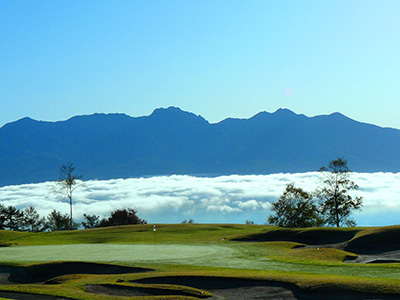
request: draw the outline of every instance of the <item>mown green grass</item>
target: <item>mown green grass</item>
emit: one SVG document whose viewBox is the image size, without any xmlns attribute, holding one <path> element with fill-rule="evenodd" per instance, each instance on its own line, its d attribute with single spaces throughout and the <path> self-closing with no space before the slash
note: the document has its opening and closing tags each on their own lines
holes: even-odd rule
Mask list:
<svg viewBox="0 0 400 300">
<path fill-rule="evenodd" d="M 234 237 L 243 234 L 257 233 L 261 231 L 275 228 L 271 226 L 228 225 L 230 224 L 217 225 L 199 224 L 160 224 L 156 226 L 156 232 L 153 231 L 153 225 L 124 226 L 92 229 L 88 230 L 35 233 L 29 233 L 5 231 L 0 231 L 0 244 L 16 246 L 43 245 L 82 244 L 100 243 L 133 244 L 152 244 L 157 238 L 157 243 L 164 244 L 175 244 L 179 243 L 188 244 L 195 244 L 218 241 L 224 237 Z"/>
<path fill-rule="evenodd" d="M 220 276 L 232 276 L 262 279 L 292 283 L 301 287 L 314 288 L 326 286 L 371 292 L 400 293 L 400 264 L 382 265 L 366 265 L 343 263 L 344 257 L 355 254 L 337 249 L 319 248 L 305 248 L 293 249 L 294 246 L 301 245 L 301 241 L 318 241 L 318 235 L 323 241 L 328 236 L 341 239 L 341 234 L 347 237 L 351 234 L 351 243 L 357 243 L 359 238 L 363 242 L 381 240 L 382 235 L 388 238 L 400 232 L 400 227 L 354 228 L 347 229 L 325 228 L 297 229 L 282 229 L 271 226 L 243 225 L 182 224 L 174 225 L 158 224 L 154 233 L 152 225 L 126 226 L 64 232 L 38 233 L 28 233 L 0 231 L 0 245 L 6 245 L 10 247 L 0 247 L 0 264 L 24 264 L 36 262 L 77 260 L 81 261 L 102 262 L 144 267 L 156 269 L 155 273 L 123 275 L 126 281 L 148 276 L 189 275 Z M 35 292 L 80 299 L 116 299 L 108 296 L 92 295 L 84 292 L 84 285 L 90 283 L 115 284 L 120 275 L 67 275 L 57 278 L 61 284 L 41 286 L 35 285 L 20 285 L 0 286 L 1 289 Z M 272 237 L 279 237 L 279 241 L 253 242 L 261 237 Z M 237 241 L 238 238 L 246 238 L 249 242 Z M 170 299 L 190 299 L 181 296 Z M 159 299 L 169 299 L 164 296 Z"/>
<path fill-rule="evenodd" d="M 16 263 L 20 262 L 27 263 L 35 263 L 57 261 L 78 261 L 133 264 L 141 263 L 164 262 L 164 263 L 171 262 L 188 263 L 192 261 L 207 259 L 212 256 L 219 258 L 224 256 L 228 258 L 235 257 L 234 250 L 227 245 L 216 245 L 212 244 L 204 245 L 186 245 L 178 244 L 174 245 L 168 244 L 155 245 L 141 244 L 137 245 L 133 244 L 76 244 L 72 245 L 51 245 L 8 247 L 0 248 L 0 261 L 5 262 Z"/>
<path fill-rule="evenodd" d="M 194 244 L 220 241 L 221 237 L 228 240 L 244 238 L 250 241 L 255 241 L 266 236 L 271 235 L 274 242 L 278 236 L 280 241 L 293 241 L 300 240 L 300 243 L 305 240 L 314 241 L 320 241 L 327 236 L 336 236 L 345 235 L 347 238 L 349 232 L 354 232 L 351 242 L 354 242 L 361 238 L 378 235 L 381 236 L 387 233 L 400 235 L 400 226 L 357 228 L 330 228 L 284 229 L 278 228 L 274 226 L 260 225 L 211 224 L 160 224 L 156 225 L 156 233 L 154 233 L 152 224 L 145 225 L 125 226 L 101 228 L 87 230 L 33 233 L 0 230 L 0 245 L 18 246 L 43 245 L 80 244 L 102 243 L 133 244 L 150 244 L 154 243 L 155 235 L 158 243 L 163 244 L 169 244 L 185 243 Z"/>
</svg>

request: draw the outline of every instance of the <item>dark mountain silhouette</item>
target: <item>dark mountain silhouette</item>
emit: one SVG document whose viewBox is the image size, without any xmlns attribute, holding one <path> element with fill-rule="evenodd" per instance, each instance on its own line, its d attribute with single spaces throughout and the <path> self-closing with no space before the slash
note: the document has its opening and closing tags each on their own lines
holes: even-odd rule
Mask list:
<svg viewBox="0 0 400 300">
<path fill-rule="evenodd" d="M 0 130 L 0 186 L 44 181 L 57 179 L 59 167 L 63 164 L 73 162 L 84 179 L 103 179 L 175 174 L 187 174 L 212 176 L 226 174 L 267 174 L 279 172 L 296 172 L 315 171 L 335 158 L 342 156 L 349 161 L 349 166 L 353 171 L 368 172 L 385 171 L 400 172 L 400 130 L 380 127 L 355 121 L 337 113 L 309 118 L 286 109 L 280 109 L 273 113 L 262 112 L 249 119 L 237 119 L 229 118 L 212 125 L 202 117 L 173 107 L 165 109 L 156 109 L 150 116 L 140 117 L 132 117 L 122 114 L 98 114 L 74 117 L 66 121 L 52 122 L 44 122 L 26 118 L 4 125 Z"/>
</svg>

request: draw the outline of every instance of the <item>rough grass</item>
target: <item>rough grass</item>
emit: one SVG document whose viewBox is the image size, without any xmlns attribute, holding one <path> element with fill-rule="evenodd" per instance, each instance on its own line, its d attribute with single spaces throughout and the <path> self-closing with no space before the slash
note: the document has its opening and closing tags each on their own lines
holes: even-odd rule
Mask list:
<svg viewBox="0 0 400 300">
<path fill-rule="evenodd" d="M 357 256 L 356 254 L 341 250 L 333 248 L 315 248 L 317 247 L 309 248 L 303 248 L 304 244 L 297 243 L 291 242 L 265 242 L 260 244 L 260 246 L 264 246 L 266 250 L 266 256 L 277 261 L 286 262 L 291 262 L 305 264 L 337 264 L 343 262 L 345 258 L 351 257 L 356 258 Z"/>
<path fill-rule="evenodd" d="M 120 285 L 135 285 L 126 282 L 153 276 L 220 276 L 259 279 L 294 284 L 302 288 L 315 289 L 330 287 L 357 291 L 387 293 L 400 293 L 400 265 L 364 265 L 343 263 L 344 257 L 356 254 L 333 248 L 296 248 L 306 244 L 317 245 L 331 243 L 348 243 L 346 250 L 353 249 L 360 251 L 372 243 L 384 246 L 384 250 L 392 249 L 399 250 L 400 246 L 397 242 L 389 242 L 400 237 L 400 226 L 369 228 L 352 228 L 338 229 L 334 228 L 282 229 L 270 226 L 181 224 L 177 225 L 160 225 L 156 226 L 157 232 L 153 233 L 153 225 L 127 226 L 65 232 L 39 233 L 28 233 L 0 231 L 0 259 L 2 264 L 15 265 L 36 261 L 75 260 L 115 263 L 124 265 L 151 268 L 157 271 L 150 273 L 115 275 L 69 274 L 50 279 L 47 285 L 0 285 L 0 289 L 55 295 L 77 299 L 118 299 L 111 296 L 90 294 L 85 292 L 85 285 L 92 284 L 114 285 L 122 278 Z M 142 297 L 131 299 L 198 299 L 194 293 L 193 296 L 154 296 L 150 298 Z M 169 288 L 180 290 L 186 288 L 174 286 Z M 148 288 L 161 288 L 156 285 Z"/>
</svg>

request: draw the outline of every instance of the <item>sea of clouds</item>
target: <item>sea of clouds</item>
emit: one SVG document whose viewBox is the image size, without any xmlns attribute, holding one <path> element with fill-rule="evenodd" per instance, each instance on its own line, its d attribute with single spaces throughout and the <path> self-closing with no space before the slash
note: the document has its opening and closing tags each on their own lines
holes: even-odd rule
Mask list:
<svg viewBox="0 0 400 300">
<path fill-rule="evenodd" d="M 82 221 L 84 213 L 106 216 L 112 211 L 119 208 L 133 208 L 137 209 L 139 217 L 146 220 L 150 223 L 179 223 L 185 220 L 193 219 L 195 223 L 243 223 L 247 220 L 253 221 L 257 224 L 265 224 L 270 211 L 270 206 L 283 192 L 287 184 L 293 183 L 307 191 L 313 191 L 319 186 L 321 173 L 316 172 L 307 173 L 260 175 L 235 175 L 215 177 L 197 177 L 181 175 L 163 176 L 158 177 L 85 181 L 85 187 L 73 192 L 73 212 L 75 220 Z M 354 214 L 358 225 L 371 226 L 400 224 L 400 173 L 352 173 L 350 178 L 359 185 L 360 189 L 352 193 L 356 196 L 363 196 L 364 204 L 362 211 Z M 36 208 L 41 216 L 46 216 L 51 210 L 56 209 L 64 213 L 69 213 L 69 201 L 53 192 L 54 182 L 44 182 L 44 183 L 7 186 L 0 188 L 0 203 L 6 206 L 10 205 L 22 209 L 30 205 Z"/>
</svg>

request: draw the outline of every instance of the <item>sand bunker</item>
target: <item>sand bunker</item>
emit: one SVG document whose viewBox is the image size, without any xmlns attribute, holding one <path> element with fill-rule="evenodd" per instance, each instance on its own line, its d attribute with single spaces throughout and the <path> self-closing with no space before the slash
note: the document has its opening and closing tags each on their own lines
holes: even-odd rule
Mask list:
<svg viewBox="0 0 400 300">
<path fill-rule="evenodd" d="M 292 284 L 274 282 L 270 281 L 234 278 L 220 277 L 190 276 L 175 276 L 171 277 L 157 277 L 142 279 L 134 282 L 145 285 L 142 287 L 124 286 L 113 284 L 107 284 L 99 285 L 93 284 L 85 286 L 86 292 L 100 294 L 115 296 L 155 296 L 172 295 L 195 296 L 189 292 L 168 290 L 167 288 L 160 288 L 146 287 L 145 284 L 169 284 L 187 286 L 210 292 L 214 296 L 208 297 L 198 295 L 195 297 L 216 300 L 230 299 L 233 300 L 245 299 L 252 300 L 258 299 L 305 300 L 335 300 L 333 299 L 350 300 L 372 299 L 393 300 L 398 299 L 398 295 L 388 295 L 359 293 L 352 291 L 333 289 L 303 290 Z M 29 300 L 69 300 L 61 297 L 0 291 L 0 297 L 4 297 L 12 299 Z"/>
<path fill-rule="evenodd" d="M 399 263 L 400 265 L 400 251 L 393 251 L 389 252 L 376 254 L 372 254 L 368 255 L 360 254 L 357 255 L 357 258 L 354 259 L 344 260 L 344 262 L 359 263 L 370 264 L 374 263 L 375 264 L 380 264 L 387 263 L 385 264 Z"/>
<path fill-rule="evenodd" d="M 246 299 L 274 299 L 291 300 L 295 299 L 304 300 L 308 299 L 331 300 L 335 299 L 348 300 L 373 299 L 391 300 L 398 299 L 398 295 L 367 294 L 344 290 L 336 289 L 325 289 L 305 290 L 301 289 L 295 285 L 291 284 L 260 280 L 219 277 L 189 276 L 175 276 L 173 277 L 157 277 L 142 279 L 134 282 L 144 284 L 170 284 L 188 286 L 205 290 L 212 293 L 214 296 L 208 299 L 229 299 L 233 300 Z"/>
<path fill-rule="evenodd" d="M 91 284 L 85 286 L 85 291 L 90 293 L 111 295 L 114 296 L 126 296 L 130 297 L 135 296 L 165 296 L 169 295 L 178 296 L 190 296 L 194 297 L 205 298 L 200 295 L 197 295 L 188 291 L 180 291 L 160 288 L 146 287 L 127 286 L 108 284 Z"/>
<path fill-rule="evenodd" d="M 69 300 L 71 299 L 61 297 L 44 295 L 33 294 L 14 292 L 10 292 L 0 291 L 0 297 L 6 298 L 9 299 L 28 300 Z"/>
<path fill-rule="evenodd" d="M 369 254 L 360 254 L 358 251 L 354 252 L 357 256 L 346 256 L 343 262 L 350 263 L 373 264 L 385 264 L 400 263 L 400 250 L 392 251 L 385 251 L 383 247 L 380 252 L 376 253 L 372 252 Z M 347 243 L 339 243 L 337 244 L 311 245 L 299 245 L 292 248 L 293 250 L 300 249 L 315 249 L 330 248 L 342 250 L 346 250 Z"/>
<path fill-rule="evenodd" d="M 280 283 L 269 281 L 236 278 L 216 277 L 194 276 L 176 276 L 172 277 L 157 277 L 144 279 L 136 281 L 138 283 L 169 284 L 187 286 L 207 291 L 213 294 L 213 297 L 208 299 L 230 299 L 234 300 L 239 299 L 283 299 L 288 300 L 297 299 L 294 294 L 294 290 L 299 289 L 294 285 Z"/>
</svg>

